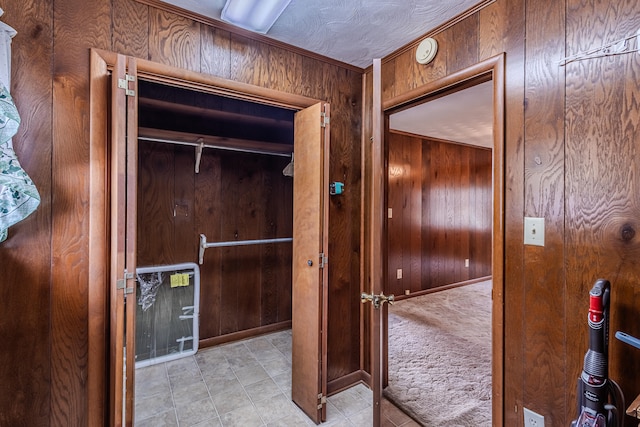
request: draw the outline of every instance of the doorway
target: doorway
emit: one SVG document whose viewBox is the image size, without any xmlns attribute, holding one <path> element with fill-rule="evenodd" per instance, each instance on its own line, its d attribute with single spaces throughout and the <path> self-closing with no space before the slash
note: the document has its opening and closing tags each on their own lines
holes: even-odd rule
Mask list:
<svg viewBox="0 0 640 427">
<path fill-rule="evenodd" d="M 504 229 L 503 225 L 504 195 L 504 55 L 498 55 L 475 65 L 413 90 L 403 95 L 382 102 L 382 67 L 379 60 L 374 60 L 373 73 L 372 123 L 373 127 L 371 205 L 371 261 L 372 293 L 377 294 L 386 291 L 390 277 L 397 278 L 396 271 L 388 271 L 386 251 L 375 251 L 376 234 L 387 235 L 386 220 L 391 213 L 386 211 L 385 204 L 386 195 L 385 178 L 389 134 L 389 118 L 393 115 L 447 96 L 452 93 L 489 82 L 493 100 L 491 110 L 493 114 L 491 125 L 493 132 L 491 140 L 491 186 L 493 197 L 490 224 L 490 245 L 491 257 L 490 276 L 492 280 L 491 297 L 491 323 L 492 327 L 491 352 L 491 369 L 492 384 L 491 388 L 492 424 L 501 427 L 503 420 L 503 309 Z M 382 393 L 384 382 L 383 368 L 386 356 L 384 350 L 387 339 L 387 307 L 383 305 L 383 310 L 371 309 L 371 340 L 372 380 L 374 392 L 374 410 Z M 378 167 L 383 171 L 378 175 Z"/>
<path fill-rule="evenodd" d="M 312 145 L 316 151 L 294 164 L 294 179 L 302 178 L 320 165 L 318 176 L 306 177 L 311 186 L 295 185 L 309 199 L 322 200 L 328 187 L 329 120 L 328 105 L 306 97 L 282 93 L 170 67 L 105 51 L 91 50 L 91 184 L 90 277 L 89 320 L 91 359 L 89 363 L 89 412 L 93 419 L 109 419 L 112 425 L 133 425 L 134 351 L 127 358 L 125 350 L 134 348 L 135 326 L 135 283 L 137 227 L 136 221 L 138 134 L 138 80 L 142 80 L 225 97 L 232 100 L 243 100 L 298 112 L 294 119 L 294 146 L 303 149 L 306 144 Z M 317 294 L 304 293 L 306 298 L 317 298 L 317 302 L 309 305 L 323 310 L 326 275 L 317 253 L 326 253 L 326 215 L 316 215 L 329 205 L 317 206 L 297 240 L 297 244 L 314 248 L 312 254 L 293 247 L 290 266 L 294 277 L 296 268 L 304 270 L 306 275 L 292 287 L 292 299 L 302 290 L 317 289 Z M 315 355 L 299 361 L 293 353 L 293 369 L 304 373 L 305 379 L 292 378 L 294 383 L 311 379 L 313 370 L 318 379 L 326 369 L 326 346 L 317 349 L 317 342 L 325 342 L 326 328 L 319 324 L 325 320 L 319 312 L 317 316 L 318 322 L 291 322 L 294 347 L 298 348 L 298 354 Z M 323 417 L 324 408 L 318 408 L 317 394 L 326 395 L 326 380 L 317 379 L 312 399 L 295 400 L 302 408 L 313 408 L 313 416 Z M 172 212 L 175 217 L 190 213 L 190 204 L 174 203 Z M 296 235 L 296 218 L 305 218 L 305 209 L 293 215 L 293 234 Z M 194 149 L 189 164 L 196 160 L 195 173 L 201 153 Z M 174 245 L 187 245 L 179 232 Z M 305 137 L 299 144 L 298 132 Z M 228 137 L 223 137 L 221 143 L 228 143 Z"/>
<path fill-rule="evenodd" d="M 493 99 L 492 81 L 487 81 L 390 114 L 387 141 L 388 172 L 386 197 L 387 217 L 387 277 L 385 293 L 396 295 L 396 303 L 388 308 L 387 380 L 384 395 L 422 423 L 442 425 L 491 425 L 491 274 Z"/>
</svg>

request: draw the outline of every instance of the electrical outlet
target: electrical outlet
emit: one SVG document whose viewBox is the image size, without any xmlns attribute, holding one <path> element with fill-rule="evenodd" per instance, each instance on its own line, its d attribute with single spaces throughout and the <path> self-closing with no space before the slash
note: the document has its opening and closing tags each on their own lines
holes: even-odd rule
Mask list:
<svg viewBox="0 0 640 427">
<path fill-rule="evenodd" d="M 526 408 L 523 408 L 524 420 L 524 427 L 544 427 L 544 416 L 537 413 Z"/>
<path fill-rule="evenodd" d="M 397 269 L 396 275 L 397 279 L 402 279 L 403 275 L 402 274 L 402 269 Z"/>
<path fill-rule="evenodd" d="M 469 259 L 465 259 L 465 267 L 468 268 L 469 266 Z"/>
</svg>

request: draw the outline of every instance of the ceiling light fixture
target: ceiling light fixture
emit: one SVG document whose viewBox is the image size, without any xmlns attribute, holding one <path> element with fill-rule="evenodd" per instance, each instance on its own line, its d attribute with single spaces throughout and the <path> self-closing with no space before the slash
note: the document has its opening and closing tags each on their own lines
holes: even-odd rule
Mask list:
<svg viewBox="0 0 640 427">
<path fill-rule="evenodd" d="M 222 20 L 245 29 L 263 34 L 266 34 L 284 10 L 289 4 L 291 0 L 228 0 L 222 10 L 221 15 Z"/>
</svg>

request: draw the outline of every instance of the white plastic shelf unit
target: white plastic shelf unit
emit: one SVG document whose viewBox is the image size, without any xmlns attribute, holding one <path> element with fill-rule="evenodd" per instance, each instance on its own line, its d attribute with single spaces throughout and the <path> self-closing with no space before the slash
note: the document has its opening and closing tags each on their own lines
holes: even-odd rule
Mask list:
<svg viewBox="0 0 640 427">
<path fill-rule="evenodd" d="M 200 277 L 199 266 L 194 263 L 181 263 L 181 264 L 141 267 L 137 269 L 137 294 L 135 367 L 138 368 L 177 359 L 195 354 L 198 350 L 199 330 L 199 309 Z"/>
</svg>

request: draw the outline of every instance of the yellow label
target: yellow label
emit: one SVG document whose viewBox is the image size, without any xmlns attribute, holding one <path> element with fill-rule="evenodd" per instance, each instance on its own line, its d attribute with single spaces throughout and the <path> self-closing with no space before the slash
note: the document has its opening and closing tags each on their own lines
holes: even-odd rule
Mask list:
<svg viewBox="0 0 640 427">
<path fill-rule="evenodd" d="M 189 274 L 187 273 L 181 273 L 183 274 L 177 273 L 179 274 L 174 274 L 170 276 L 171 286 L 172 288 L 184 286 L 189 286 Z"/>
</svg>

